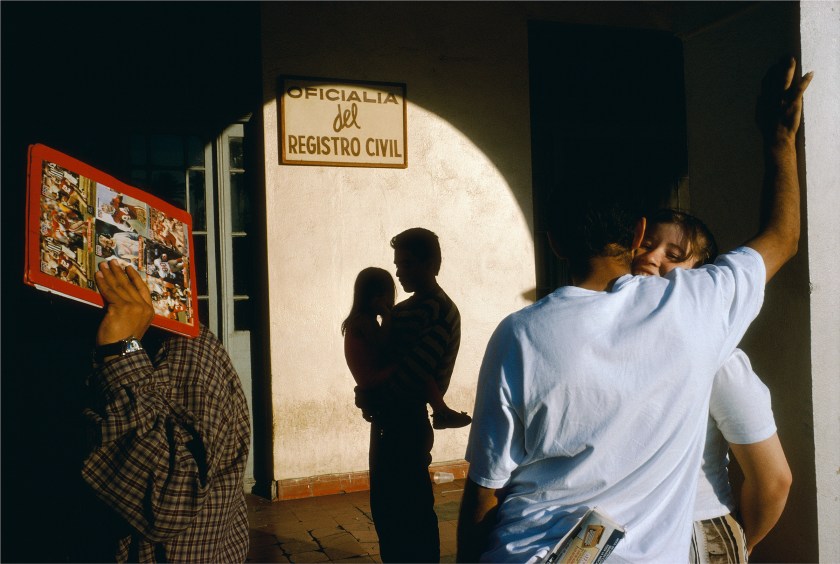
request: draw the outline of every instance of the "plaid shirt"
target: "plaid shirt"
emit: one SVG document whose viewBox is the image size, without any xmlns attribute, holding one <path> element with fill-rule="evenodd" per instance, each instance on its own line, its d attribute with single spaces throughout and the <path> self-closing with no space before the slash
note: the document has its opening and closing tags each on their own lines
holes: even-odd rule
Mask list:
<svg viewBox="0 0 840 564">
<path fill-rule="evenodd" d="M 245 562 L 248 548 L 248 521 L 243 486 L 243 475 L 249 448 L 250 428 L 248 408 L 238 377 L 225 350 L 215 336 L 202 326 L 198 338 L 170 337 L 162 346 L 154 366 L 145 352 L 131 353 L 100 366 L 91 379 L 92 406 L 84 411 L 93 433 L 93 449 L 83 463 L 82 476 L 99 498 L 130 525 L 132 533 L 119 541 L 115 551 L 115 561 Z"/>
</svg>

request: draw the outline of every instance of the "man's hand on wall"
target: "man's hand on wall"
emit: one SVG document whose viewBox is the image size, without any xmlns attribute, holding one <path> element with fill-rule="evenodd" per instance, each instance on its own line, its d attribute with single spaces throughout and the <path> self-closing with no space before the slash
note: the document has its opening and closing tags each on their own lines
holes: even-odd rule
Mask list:
<svg viewBox="0 0 840 564">
<path fill-rule="evenodd" d="M 796 60 L 792 58 L 785 58 L 770 68 L 762 81 L 762 89 L 756 107 L 756 120 L 767 144 L 792 143 L 800 126 L 804 93 L 811 81 L 814 73 L 810 72 L 800 78 L 796 78 Z"/>
</svg>

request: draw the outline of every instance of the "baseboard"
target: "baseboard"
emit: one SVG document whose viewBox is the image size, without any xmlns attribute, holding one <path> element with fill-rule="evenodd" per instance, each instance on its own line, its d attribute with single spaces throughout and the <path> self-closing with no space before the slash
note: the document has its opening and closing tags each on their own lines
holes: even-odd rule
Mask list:
<svg viewBox="0 0 840 564">
<path fill-rule="evenodd" d="M 303 478 L 286 479 L 277 481 L 275 501 L 280 501 L 364 491 L 370 489 L 369 473 L 365 471 L 352 473 L 323 475 Z M 466 478 L 470 464 L 464 460 L 452 461 L 432 464 L 429 469 L 431 476 L 436 472 L 451 472 L 456 480 Z"/>
<path fill-rule="evenodd" d="M 250 493 L 268 500 L 277 500 L 277 488 L 278 482 L 273 480 L 268 481 L 256 481 L 250 489 Z M 248 492 L 248 487 L 244 488 Z"/>
</svg>

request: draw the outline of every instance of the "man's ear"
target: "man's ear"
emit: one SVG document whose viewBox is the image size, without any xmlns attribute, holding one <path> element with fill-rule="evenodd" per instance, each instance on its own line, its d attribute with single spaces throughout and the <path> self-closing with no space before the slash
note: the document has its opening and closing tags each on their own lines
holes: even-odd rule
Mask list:
<svg viewBox="0 0 840 564">
<path fill-rule="evenodd" d="M 646 217 L 641 217 L 638 221 L 635 228 L 632 246 L 631 245 L 631 250 L 634 251 L 640 247 L 643 240 L 646 228 Z"/>
</svg>

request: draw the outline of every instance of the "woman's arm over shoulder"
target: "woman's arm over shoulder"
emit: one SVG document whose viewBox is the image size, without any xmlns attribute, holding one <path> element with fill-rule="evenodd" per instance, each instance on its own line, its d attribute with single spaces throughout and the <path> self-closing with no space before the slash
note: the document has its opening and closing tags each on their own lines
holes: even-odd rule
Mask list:
<svg viewBox="0 0 840 564">
<path fill-rule="evenodd" d="M 710 413 L 727 441 L 744 474 L 744 479 L 739 504 L 749 551 L 771 531 L 780 517 L 786 503 L 792 479 L 790 469 L 777 434 L 770 399 L 770 391 L 753 371 L 748 357 L 742 350 L 736 349 L 715 376 L 710 407 Z"/>
<path fill-rule="evenodd" d="M 770 438 L 757 443 L 740 445 L 731 443 L 730 447 L 745 475 L 739 505 L 749 552 L 769 533 L 778 521 L 784 509 L 792 481 L 792 475 L 777 434 L 773 434 Z"/>
</svg>

